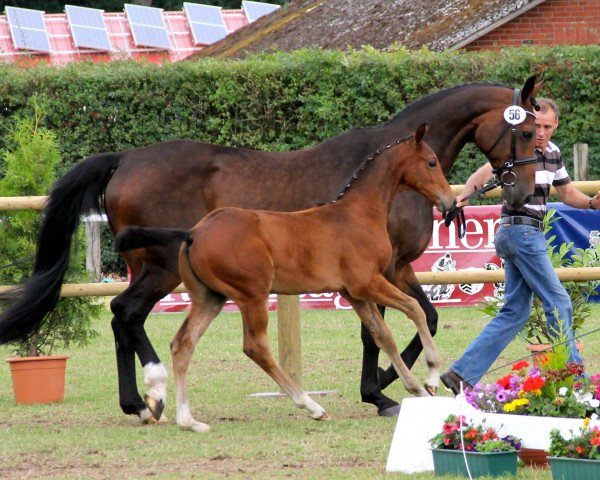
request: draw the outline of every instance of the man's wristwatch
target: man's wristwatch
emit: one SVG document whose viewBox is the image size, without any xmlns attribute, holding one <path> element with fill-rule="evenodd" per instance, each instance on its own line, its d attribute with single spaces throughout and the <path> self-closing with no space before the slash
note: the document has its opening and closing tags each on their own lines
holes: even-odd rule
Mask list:
<svg viewBox="0 0 600 480">
<path fill-rule="evenodd" d="M 594 199 L 590 198 L 589 201 L 589 208 L 595 210 L 597 209 L 593 206 L 592 201 Z"/>
</svg>

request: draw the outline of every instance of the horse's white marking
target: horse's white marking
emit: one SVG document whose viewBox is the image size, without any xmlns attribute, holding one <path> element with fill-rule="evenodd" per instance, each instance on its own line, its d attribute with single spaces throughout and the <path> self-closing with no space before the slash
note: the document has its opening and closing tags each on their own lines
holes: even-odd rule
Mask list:
<svg viewBox="0 0 600 480">
<path fill-rule="evenodd" d="M 145 424 L 149 422 L 153 417 L 152 413 L 151 412 L 148 408 L 146 408 L 139 412 L 139 417 L 141 422 Z"/>
<path fill-rule="evenodd" d="M 156 400 L 161 401 L 166 405 L 167 391 L 167 376 L 168 376 L 166 368 L 160 363 L 148 363 L 143 368 L 145 385 L 149 386 L 148 395 Z"/>
<path fill-rule="evenodd" d="M 177 402 L 177 424 L 182 430 L 191 431 L 199 433 L 204 433 L 210 431 L 210 426 L 204 423 L 196 421 L 191 414 L 189 407 L 187 402 Z"/>
</svg>

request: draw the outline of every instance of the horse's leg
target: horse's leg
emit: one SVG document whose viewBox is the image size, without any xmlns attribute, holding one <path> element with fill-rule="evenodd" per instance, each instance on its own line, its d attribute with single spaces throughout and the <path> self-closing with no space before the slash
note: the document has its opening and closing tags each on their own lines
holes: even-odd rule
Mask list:
<svg viewBox="0 0 600 480">
<path fill-rule="evenodd" d="M 177 424 L 181 429 L 196 432 L 206 432 L 210 429 L 209 425 L 195 420 L 192 415 L 189 406 L 187 392 L 187 374 L 189 366 L 196 344 L 204 333 L 213 319 L 219 314 L 226 300 L 223 296 L 207 288 L 204 284 L 198 282 L 193 285 L 192 305 L 189 313 L 171 343 L 171 351 L 176 392 L 176 399 L 177 409 L 176 418 Z"/>
<path fill-rule="evenodd" d="M 429 374 L 425 382 L 426 388 L 432 393 L 436 392 L 439 381 L 439 373 L 440 357 L 431 335 L 427 327 L 425 315 L 422 309 L 417 301 L 399 290 L 381 275 L 377 275 L 372 280 L 366 289 L 361 289 L 360 294 L 353 296 L 358 297 L 364 300 L 398 309 L 407 315 L 414 323 L 424 348 Z"/>
<path fill-rule="evenodd" d="M 438 323 L 438 314 L 426 295 L 416 277 L 413 269 L 411 265 L 407 265 L 402 268 L 397 268 L 395 278 L 393 283 L 398 288 L 418 301 L 426 316 L 427 325 L 432 337 L 436 335 Z M 423 348 L 419 335 L 416 334 L 401 354 L 403 360 L 409 369 L 413 366 Z M 383 390 L 398 377 L 398 376 L 392 364 L 387 370 L 379 369 L 379 387 Z"/>
<path fill-rule="evenodd" d="M 382 393 L 381 381 L 378 377 L 383 371 L 378 368 L 379 354 L 380 350 L 375 342 L 364 323 L 361 323 L 361 339 L 363 347 L 363 353 L 360 392 L 361 392 L 361 400 L 366 403 L 370 403 L 376 406 L 378 410 L 378 415 L 383 416 L 394 416 L 398 415 L 400 408 L 399 404 L 395 401 Z M 385 312 L 385 307 L 379 306 L 379 313 L 383 316 Z M 395 378 L 399 378 L 392 364 L 389 368 L 394 372 Z"/>
<path fill-rule="evenodd" d="M 395 342 L 392 335 L 391 331 L 383 319 L 375 304 L 365 301 L 349 297 L 349 301 L 365 326 L 368 330 L 377 346 L 386 352 L 398 372 L 399 376 L 407 390 L 411 393 L 418 396 L 427 396 L 428 392 L 422 387 L 417 379 L 405 365 L 400 356 Z"/>
<path fill-rule="evenodd" d="M 154 304 L 172 290 L 179 282 L 179 276 L 162 270 L 162 273 L 149 270 L 139 275 L 123 293 L 113 299 L 111 309 L 114 315 L 112 325 L 115 341 L 119 387 L 119 400 L 121 408 L 125 414 L 137 414 L 144 423 L 160 419 L 166 400 L 166 390 L 167 372 L 155 351 L 144 329 L 144 323 Z M 144 402 L 138 393 L 135 369 L 135 354 L 137 354 L 144 370 L 144 380 L 149 389 Z"/>
<path fill-rule="evenodd" d="M 255 301 L 251 300 L 243 303 L 237 302 L 243 318 L 243 352 L 266 372 L 292 400 L 297 407 L 307 409 L 314 420 L 324 420 L 328 418 L 326 412 L 320 405 L 310 398 L 306 392 L 282 369 L 273 356 L 268 339 L 267 331 L 268 319 L 268 306 L 266 300 Z"/>
</svg>

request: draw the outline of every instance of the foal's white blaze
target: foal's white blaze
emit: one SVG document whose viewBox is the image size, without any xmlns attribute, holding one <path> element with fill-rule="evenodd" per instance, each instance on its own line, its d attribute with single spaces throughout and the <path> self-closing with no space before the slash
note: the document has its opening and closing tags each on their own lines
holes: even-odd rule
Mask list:
<svg viewBox="0 0 600 480">
<path fill-rule="evenodd" d="M 161 401 L 166 405 L 167 391 L 167 376 L 168 376 L 166 368 L 160 363 L 148 363 L 143 367 L 144 377 L 144 382 L 149 388 L 148 395 L 157 401 Z"/>
</svg>

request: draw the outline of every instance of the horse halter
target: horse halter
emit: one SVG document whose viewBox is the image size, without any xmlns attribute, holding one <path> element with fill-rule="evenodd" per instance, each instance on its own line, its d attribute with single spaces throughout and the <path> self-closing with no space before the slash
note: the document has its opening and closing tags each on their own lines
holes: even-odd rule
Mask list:
<svg viewBox="0 0 600 480">
<path fill-rule="evenodd" d="M 536 162 L 538 157 L 534 156 L 518 159 L 516 157 L 516 135 L 517 137 L 516 125 L 523 122 L 511 123 L 505 118 L 506 124 L 502 131 L 492 146 L 487 152 L 483 152 L 488 159 L 491 153 L 495 148 L 503 137 L 508 129 L 511 128 L 511 140 L 510 155 L 508 160 L 503 166 L 493 169 L 492 172 L 495 176 L 495 180 L 491 182 L 495 185 L 489 189 L 494 188 L 497 186 L 513 186 L 516 181 L 516 174 L 511 170 L 514 167 Z M 512 106 L 518 106 L 518 97 L 520 93 L 520 89 L 514 89 Z M 534 97 L 531 97 L 531 102 L 535 110 L 540 110 Z M 535 113 L 528 111 L 522 110 L 527 115 L 531 115 L 535 117 Z"/>
<path fill-rule="evenodd" d="M 506 125 L 490 149 L 483 153 L 488 157 L 504 136 L 509 127 L 511 130 L 511 144 L 509 160 L 502 166 L 491 170 L 496 178 L 462 199 L 462 201 L 468 200 L 480 196 L 497 187 L 514 186 L 517 176 L 512 170 L 513 167 L 537 162 L 537 156 L 533 156 L 520 159 L 516 159 L 516 125 L 520 123 L 511 124 L 505 117 Z M 445 226 L 448 227 L 454 219 L 457 219 L 458 234 L 459 238 L 463 238 L 466 232 L 466 228 L 464 212 L 463 208 L 454 206 L 446 214 L 444 220 Z M 518 106 L 518 97 L 520 93 L 520 89 L 514 89 L 512 106 Z M 533 107 L 536 111 L 541 110 L 534 97 L 530 97 L 530 101 Z M 534 112 L 525 111 L 525 114 L 535 116 Z"/>
</svg>

